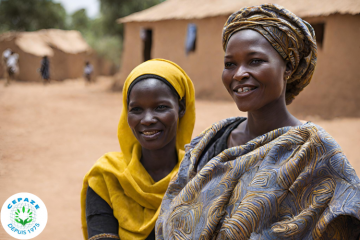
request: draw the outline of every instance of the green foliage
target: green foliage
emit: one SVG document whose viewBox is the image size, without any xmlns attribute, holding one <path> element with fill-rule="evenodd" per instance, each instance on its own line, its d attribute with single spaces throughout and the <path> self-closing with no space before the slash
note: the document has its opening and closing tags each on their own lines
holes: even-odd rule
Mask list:
<svg viewBox="0 0 360 240">
<path fill-rule="evenodd" d="M 90 25 L 90 21 L 91 21 L 88 17 L 85 9 L 80 9 L 72 14 L 71 17 L 71 28 L 80 31 L 89 30 Z"/>
<path fill-rule="evenodd" d="M 100 36 L 91 31 L 87 31 L 83 33 L 83 35 L 88 44 L 96 51 L 98 55 L 104 58 L 109 60 L 113 63 L 118 67 L 120 66 L 120 58 L 122 46 L 122 39 L 118 36 L 112 36 L 106 35 Z"/>
<path fill-rule="evenodd" d="M 117 66 L 119 66 L 123 35 L 123 25 L 116 23 L 117 19 L 148 8 L 164 1 L 165 0 L 100 0 L 100 17 L 93 19 L 88 18 L 85 9 L 81 9 L 73 13 L 69 16 L 63 7 L 60 3 L 54 3 L 53 0 L 0 0 L 0 32 L 13 30 L 18 31 L 35 31 L 41 29 L 53 28 L 66 29 L 72 29 L 80 31 L 90 46 L 101 56 L 111 61 Z"/>
<path fill-rule="evenodd" d="M 110 35 L 116 35 L 123 36 L 123 24 L 116 24 L 116 20 L 131 14 L 148 8 L 160 3 L 165 0 L 100 0 L 100 9 L 103 27 L 105 32 Z"/>
<path fill-rule="evenodd" d="M 61 4 L 52 2 L 51 0 L 30 0 L 0 0 L 0 21 L 1 25 L 0 30 L 3 31 L 13 30 L 20 31 L 34 31 L 39 29 L 48 28 L 65 28 L 65 22 L 67 14 L 65 10 Z"/>
</svg>

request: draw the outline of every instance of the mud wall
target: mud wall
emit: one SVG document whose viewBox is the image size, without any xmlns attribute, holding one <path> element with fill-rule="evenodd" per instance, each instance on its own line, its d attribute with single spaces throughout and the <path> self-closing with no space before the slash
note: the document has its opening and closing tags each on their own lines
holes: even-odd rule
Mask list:
<svg viewBox="0 0 360 240">
<path fill-rule="evenodd" d="M 223 51 L 221 45 L 222 28 L 227 17 L 216 17 L 197 20 L 174 20 L 144 23 L 125 23 L 125 37 L 121 71 L 118 75 L 120 86 L 132 69 L 143 61 L 143 43 L 140 37 L 140 30 L 145 27 L 153 30 L 152 58 L 163 58 L 171 60 L 180 65 L 188 74 L 193 81 L 195 86 L 197 98 L 202 98 L 218 100 L 231 100 L 222 84 L 221 77 L 223 66 Z M 318 63 L 312 81 L 288 108 L 297 116 L 304 117 L 311 115 L 317 115 L 323 118 L 346 117 L 360 117 L 360 95 L 356 92 L 360 90 L 360 74 L 358 60 L 360 53 L 360 15 L 344 15 L 337 14 L 321 18 L 306 18 L 311 23 L 325 23 L 323 44 L 318 51 Z M 185 55 L 185 41 L 188 22 L 197 24 L 197 39 L 195 52 Z"/>
<path fill-rule="evenodd" d="M 119 76 L 120 83 L 124 81 L 133 68 L 143 62 L 143 43 L 140 37 L 141 28 L 152 29 L 153 33 L 152 51 L 151 58 L 164 58 L 173 61 L 182 67 L 194 82 L 197 98 L 216 99 L 230 99 L 225 89 L 222 84 L 221 77 L 223 66 L 223 57 L 224 55 L 221 44 L 221 34 L 223 25 L 227 17 L 216 17 L 197 20 L 189 20 L 163 21 L 151 23 L 129 23 L 125 24 L 125 36 L 123 53 L 122 58 L 122 67 Z M 185 43 L 188 23 L 194 23 L 197 27 L 197 34 L 196 47 L 195 51 L 186 55 L 185 48 Z"/>
<path fill-rule="evenodd" d="M 39 74 L 38 70 L 40 67 L 41 58 L 27 53 L 23 51 L 16 45 L 14 40 L 10 40 L 12 41 L 2 41 L 0 44 L 0 53 L 2 54 L 5 49 L 9 48 L 13 51 L 19 54 L 19 62 L 18 60 L 19 71 L 18 75 L 14 77 L 18 80 L 25 81 L 41 81 L 40 72 Z M 1 62 L 0 78 L 4 76 L 3 68 L 4 69 L 3 63 Z"/>
<path fill-rule="evenodd" d="M 83 76 L 85 61 L 89 61 L 94 67 L 94 77 L 98 75 L 98 57 L 93 53 L 88 54 L 84 52 L 82 53 L 74 54 L 66 53 L 53 47 L 54 56 L 49 57 L 50 65 L 50 79 L 55 80 L 62 80 L 72 78 L 79 78 Z M 5 49 L 9 48 L 15 52 L 19 54 L 19 74 L 15 78 L 21 81 L 42 81 L 42 79 L 39 71 L 41 64 L 42 57 L 36 56 L 25 52 L 16 45 L 14 39 L 8 41 L 5 40 L 0 42 L 0 54 L 2 54 Z M 0 66 L 0 79 L 5 75 L 3 71 L 4 67 L 1 61 Z"/>
<path fill-rule="evenodd" d="M 360 15 L 343 15 L 337 14 L 322 18 L 311 18 L 305 19 L 311 23 L 315 23 L 320 22 L 325 23 L 323 44 L 318 50 L 318 61 L 312 81 L 299 95 L 289 107 L 295 114 L 304 116 L 309 115 L 316 115 L 324 118 L 347 117 L 360 117 L 360 94 L 357 92 L 360 91 L 360 73 L 359 69 L 360 43 Z"/>
</svg>

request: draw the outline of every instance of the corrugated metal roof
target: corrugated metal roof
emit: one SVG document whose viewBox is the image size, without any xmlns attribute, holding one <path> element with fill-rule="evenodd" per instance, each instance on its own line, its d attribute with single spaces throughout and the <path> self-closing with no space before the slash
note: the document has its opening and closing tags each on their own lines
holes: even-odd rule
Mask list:
<svg viewBox="0 0 360 240">
<path fill-rule="evenodd" d="M 270 2 L 265 0 L 169 0 L 150 8 L 123 18 L 118 19 L 118 23 L 133 22 L 149 22 L 174 19 L 198 19 L 217 16 L 228 15 L 244 7 L 257 5 Z M 360 0 L 272 0 L 271 3 L 275 3 L 284 7 L 300 17 L 325 16 L 336 13 L 345 14 L 356 14 L 360 13 Z"/>
</svg>

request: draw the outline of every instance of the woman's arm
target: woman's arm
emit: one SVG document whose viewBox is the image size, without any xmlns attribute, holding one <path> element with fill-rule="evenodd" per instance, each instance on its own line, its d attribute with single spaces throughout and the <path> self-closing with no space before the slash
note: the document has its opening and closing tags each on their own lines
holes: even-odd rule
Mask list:
<svg viewBox="0 0 360 240">
<path fill-rule="evenodd" d="M 114 217 L 112 208 L 108 205 L 109 204 L 98 195 L 88 186 L 86 198 L 86 217 L 89 240 L 100 240 L 119 239 L 118 232 L 118 220 Z"/>
</svg>

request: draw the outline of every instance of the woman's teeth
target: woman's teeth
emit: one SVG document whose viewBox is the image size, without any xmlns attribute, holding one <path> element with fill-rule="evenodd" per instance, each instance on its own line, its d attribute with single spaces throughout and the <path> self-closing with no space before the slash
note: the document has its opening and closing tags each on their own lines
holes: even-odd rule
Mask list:
<svg viewBox="0 0 360 240">
<path fill-rule="evenodd" d="M 257 87 L 242 87 L 244 88 L 240 88 L 236 91 L 240 93 L 244 93 L 255 89 Z"/>
<path fill-rule="evenodd" d="M 150 131 L 146 132 L 143 132 L 144 135 L 152 135 L 157 133 L 160 131 Z"/>
</svg>

